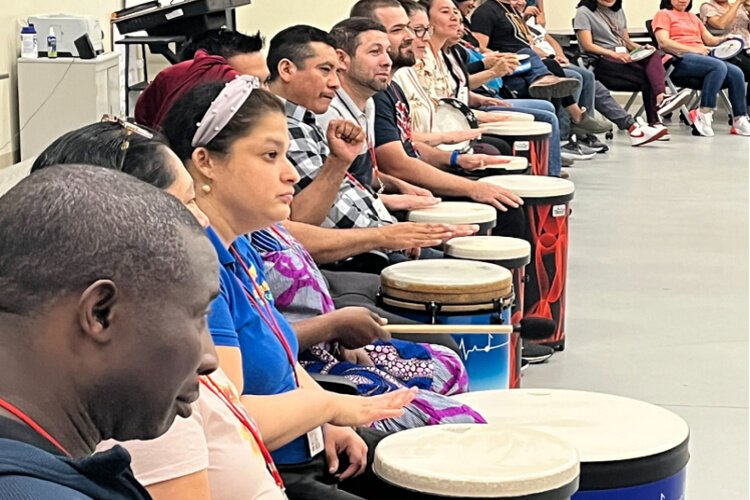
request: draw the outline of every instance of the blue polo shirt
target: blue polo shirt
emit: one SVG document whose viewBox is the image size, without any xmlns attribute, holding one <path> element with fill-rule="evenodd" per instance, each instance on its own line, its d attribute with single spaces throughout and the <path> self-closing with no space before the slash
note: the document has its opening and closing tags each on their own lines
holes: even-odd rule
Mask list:
<svg viewBox="0 0 750 500">
<path fill-rule="evenodd" d="M 208 326 L 216 346 L 239 347 L 242 354 L 244 382 L 243 394 L 268 395 L 284 393 L 296 389 L 294 373 L 283 347 L 270 328 L 263 320 L 247 297 L 239 279 L 243 282 L 247 290 L 253 291 L 252 282 L 243 269 L 236 261 L 232 253 L 227 250 L 218 236 L 211 228 L 206 228 L 207 233 L 216 250 L 220 263 L 220 294 L 212 305 L 208 320 Z M 251 272 L 256 275 L 255 281 L 262 289 L 276 319 L 296 360 L 299 347 L 297 338 L 292 328 L 275 306 L 272 295 L 266 281 L 261 258 L 253 248 L 246 237 L 242 236 L 234 242 L 234 246 Z M 310 460 L 306 436 L 301 436 L 273 453 L 274 460 L 280 464 L 296 464 Z"/>
</svg>

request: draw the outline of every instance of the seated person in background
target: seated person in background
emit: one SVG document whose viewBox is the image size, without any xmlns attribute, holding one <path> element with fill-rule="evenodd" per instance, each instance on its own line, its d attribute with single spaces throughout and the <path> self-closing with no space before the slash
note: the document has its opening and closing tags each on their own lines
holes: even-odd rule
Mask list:
<svg viewBox="0 0 750 500">
<path fill-rule="evenodd" d="M 293 393 L 300 389 L 322 390 L 298 362 L 298 334 L 276 308 L 263 272 L 263 263 L 250 244 L 246 234 L 275 224 L 289 215 L 293 186 L 299 177 L 286 156 L 289 140 L 283 103 L 262 89 L 253 90 L 253 82 L 243 77 L 227 85 L 216 83 L 193 89 L 174 105 L 164 123 L 164 132 L 200 188 L 197 192 L 197 203 L 212 222 L 208 232 L 222 265 L 221 274 L 222 289 L 209 314 L 209 328 L 216 344 L 221 366 L 240 391 L 243 402 L 252 415 L 265 396 Z M 298 437 L 273 453 L 291 498 L 350 498 L 342 490 L 366 491 L 370 498 L 386 498 L 367 465 L 372 457 L 367 457 L 383 434 L 372 429 L 353 429 L 326 423 L 323 430 L 314 426 L 306 436 Z"/>
<path fill-rule="evenodd" d="M 179 201 L 155 188 L 123 174 L 89 166 L 52 167 L 27 177 L 0 198 L 0 334 L 0 360 L 4 374 L 0 379 L 0 499 L 145 499 L 151 497 L 132 475 L 129 455 L 120 447 L 92 455 L 97 444 L 104 439 L 154 439 L 168 430 L 176 416 L 190 417 L 191 403 L 198 398 L 199 376 L 211 373 L 218 364 L 203 317 L 218 290 L 217 261 L 201 227 Z"/>
<path fill-rule="evenodd" d="M 440 56 L 447 58 L 431 72 L 421 65 L 419 74 L 411 64 L 400 67 L 394 74 L 393 81 L 404 93 L 409 103 L 412 129 L 415 127 L 413 117 L 421 117 L 422 126 L 433 121 L 436 108 L 434 104 L 438 99 L 449 96 L 443 94 L 447 92 L 452 97 L 460 97 L 466 105 L 466 99 L 471 97 L 481 105 L 486 105 L 485 109 L 521 112 L 533 115 L 535 120 L 547 123 L 551 126 L 549 171 L 552 176 L 560 175 L 561 162 L 558 120 L 556 116 L 554 107 L 550 102 L 536 99 L 515 99 L 511 102 L 483 96 L 469 91 L 468 85 L 472 85 L 472 76 L 465 77 L 464 62 L 458 48 L 455 54 L 451 54 L 452 65 L 448 66 L 448 56 L 441 51 Z M 424 39 L 432 39 L 427 29 L 430 26 L 426 6 L 404 0 L 402 4 L 409 15 L 410 28 L 415 31 L 422 31 L 423 39 L 415 38 L 412 44 L 412 51 L 415 56 L 423 56 L 431 51 Z M 425 153 L 429 161 L 440 161 L 440 152 L 418 145 L 419 150 Z M 480 111 L 474 112 L 490 117 L 503 117 L 501 115 Z M 458 42 L 458 34 L 452 29 L 447 31 L 453 34 L 452 41 Z M 504 64 L 499 58 L 493 67 Z M 514 57 L 513 65 L 517 64 L 514 53 L 510 55 Z M 486 61 L 492 60 L 493 56 L 489 56 Z M 457 158 L 460 166 L 461 155 Z M 446 82 L 441 85 L 436 82 Z"/>
<path fill-rule="evenodd" d="M 502 52 L 512 52 L 528 55 L 532 70 L 522 74 L 504 78 L 505 85 L 521 96 L 529 94 L 535 97 L 553 97 L 560 98 L 553 101 L 557 108 L 566 110 L 574 127 L 580 132 L 595 134 L 605 132 L 611 129 L 610 123 L 592 118 L 586 108 L 579 105 L 576 96 L 583 80 L 582 76 L 576 74 L 574 78 L 560 78 L 566 76 L 564 70 L 555 59 L 546 58 L 542 59 L 532 48 L 533 37 L 528 28 L 521 13 L 511 5 L 510 0 L 489 0 L 479 7 L 472 18 L 472 27 L 474 35 L 480 42 L 480 47 Z M 552 96 L 536 95 L 533 91 L 533 84 L 529 85 L 529 80 L 535 81 L 536 73 L 556 74 L 556 78 L 576 82 L 570 92 Z M 589 95 L 592 89 L 588 89 Z M 563 136 L 563 140 L 568 140 Z"/>
<path fill-rule="evenodd" d="M 178 418 L 165 434 L 151 441 L 128 441 L 122 444 L 132 456 L 132 466 L 137 479 L 155 500 L 178 498 L 207 499 L 283 499 L 283 483 L 275 472 L 275 466 L 261 438 L 261 430 L 250 415 L 242 408 L 236 388 L 219 367 L 213 374 L 201 377 L 200 397 L 193 405 L 192 415 L 188 418 Z M 118 170 L 158 187 L 185 204 L 204 228 L 209 221 L 196 204 L 192 179 L 178 158 L 167 146 L 163 138 L 157 133 L 115 120 L 92 124 L 67 133 L 52 143 L 36 160 L 32 172 L 59 163 L 71 164 L 69 168 L 77 168 L 76 163 L 85 163 Z M 314 405 L 305 407 L 306 399 L 299 399 L 299 410 L 325 415 L 338 414 L 345 421 L 355 424 L 366 424 L 373 420 L 374 414 L 362 408 L 363 399 L 346 397 L 327 392 L 315 395 Z M 107 441 L 100 444 L 99 450 L 110 449 L 117 442 Z M 276 438 L 272 428 L 265 438 L 275 442 Z"/>
<path fill-rule="evenodd" d="M 162 70 L 140 95 L 136 103 L 134 115 L 138 124 L 158 129 L 172 104 L 182 95 L 197 84 L 214 80 L 230 81 L 240 74 L 256 76 L 264 83 L 268 77 L 268 70 L 262 52 L 263 40 L 259 33 L 251 36 L 235 31 L 222 28 L 207 31 L 191 38 L 185 45 L 180 53 L 181 62 Z"/>
<path fill-rule="evenodd" d="M 700 17 L 710 30 L 716 30 L 729 33 L 743 39 L 745 49 L 729 61 L 741 69 L 745 77 L 745 83 L 750 82 L 750 3 L 743 0 L 735 0 L 734 4 L 726 0 L 711 0 L 702 4 L 700 8 Z M 750 104 L 750 91 L 746 97 Z"/>
<path fill-rule="evenodd" d="M 326 132 L 318 125 L 315 114 L 327 113 L 331 100 L 341 91 L 337 70 L 339 62 L 335 49 L 335 42 L 327 33 L 312 27 L 300 25 L 283 30 L 272 39 L 268 58 L 272 74 L 270 89 L 284 100 L 291 143 L 288 157 L 301 177 L 291 208 L 293 221 L 342 229 L 369 228 L 373 231 L 388 226 L 394 226 L 389 231 L 399 230 L 385 203 L 402 210 L 433 205 L 440 202 L 427 191 L 388 177 L 381 178 L 372 175 L 373 167 L 370 157 L 362 157 L 362 152 L 368 151 L 366 134 L 356 122 L 349 119 L 334 117 L 326 122 Z M 407 255 L 400 251 L 387 252 L 387 259 L 374 261 L 370 255 L 341 264 L 346 268 L 378 273 L 386 264 L 407 260 Z M 397 189 L 406 190 L 411 196 L 390 196 L 380 197 L 371 186 L 379 181 Z M 441 257 L 441 253 L 427 248 L 419 254 L 422 258 Z M 364 168 L 358 168 L 359 179 L 348 170 L 361 158 Z M 372 75 L 370 85 L 378 85 L 377 78 Z M 436 227 L 435 235 L 444 230 L 440 227 Z"/>
<path fill-rule="evenodd" d="M 594 63 L 594 71 L 596 76 L 604 85 L 616 88 L 625 81 L 641 88 L 648 125 L 642 125 L 633 121 L 628 129 L 633 145 L 643 145 L 658 139 L 667 133 L 662 131 L 661 116 L 670 113 L 686 103 L 692 92 L 687 89 L 673 96 L 666 96 L 665 72 L 660 53 L 656 51 L 648 57 L 639 61 L 633 61 L 630 52 L 637 49 L 646 50 L 652 49 L 647 45 L 643 46 L 631 41 L 627 29 L 627 21 L 622 5 L 622 0 L 582 0 L 578 5 L 573 24 L 581 49 L 588 54 L 600 56 Z"/>
<path fill-rule="evenodd" d="M 445 157 L 444 152 L 426 145 L 420 146 L 420 152 L 432 155 L 431 164 L 421 160 L 412 140 L 411 133 L 409 104 L 397 83 L 391 81 L 388 87 L 374 96 L 376 113 L 375 126 L 375 151 L 378 165 L 387 173 L 445 196 L 462 197 L 492 205 L 498 210 L 498 226 L 495 231 L 509 236 L 520 235 L 523 228 L 523 211 L 518 207 L 524 202 L 511 192 L 490 184 L 473 181 L 441 170 L 456 164 Z M 411 48 L 413 39 L 409 27 L 409 18 L 398 0 L 360 0 L 351 9 L 351 17 L 369 17 L 381 23 L 386 29 L 390 43 L 388 50 L 392 63 L 392 72 L 401 67 L 414 65 L 414 55 Z"/>
<path fill-rule="evenodd" d="M 654 17 L 652 26 L 660 48 L 670 54 L 678 56 L 671 78 L 693 78 L 702 80 L 702 85 L 700 107 L 690 113 L 694 127 L 701 136 L 713 136 L 713 111 L 716 107 L 718 93 L 724 86 L 729 88 L 729 100 L 732 108 L 733 122 L 730 133 L 738 135 L 750 136 L 750 121 L 748 117 L 744 76 L 741 70 L 733 63 L 709 56 L 710 48 L 722 42 L 724 38 L 713 36 L 694 14 L 689 12 L 692 2 L 685 0 L 661 0 L 660 9 Z"/>
</svg>

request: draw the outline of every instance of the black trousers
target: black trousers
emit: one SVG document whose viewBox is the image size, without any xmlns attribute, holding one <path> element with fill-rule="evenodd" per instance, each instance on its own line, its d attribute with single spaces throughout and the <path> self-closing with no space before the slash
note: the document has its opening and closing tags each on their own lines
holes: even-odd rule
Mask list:
<svg viewBox="0 0 750 500">
<path fill-rule="evenodd" d="M 375 500 L 408 498 L 408 493 L 387 484 L 376 477 L 372 470 L 375 449 L 378 443 L 385 437 L 387 433 L 367 428 L 358 428 L 357 432 L 368 445 L 368 466 L 366 471 L 360 476 L 348 479 L 339 483 L 335 477 L 329 473 L 324 453 L 321 453 L 308 462 L 295 465 L 279 465 L 278 468 L 286 486 L 286 492 L 290 500 L 355 500 L 370 499 Z M 339 472 L 343 472 L 348 466 L 347 456 L 341 456 Z"/>
</svg>

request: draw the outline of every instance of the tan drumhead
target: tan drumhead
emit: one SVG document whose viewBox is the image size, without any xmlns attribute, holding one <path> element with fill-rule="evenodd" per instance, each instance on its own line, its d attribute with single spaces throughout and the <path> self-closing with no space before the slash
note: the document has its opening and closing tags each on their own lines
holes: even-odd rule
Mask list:
<svg viewBox="0 0 750 500">
<path fill-rule="evenodd" d="M 479 182 L 486 182 L 509 190 L 523 198 L 544 198 L 571 195 L 575 191 L 575 187 L 574 183 L 568 180 L 555 177 L 545 176 L 519 175 L 500 175 L 486 177 L 479 179 Z"/>
<path fill-rule="evenodd" d="M 512 293 L 512 275 L 509 270 L 493 264 L 476 261 L 449 259 L 431 259 L 403 262 L 386 267 L 381 273 L 381 293 L 388 297 L 402 301 L 428 302 L 433 301 L 444 304 L 469 304 L 488 303 L 505 297 Z"/>
<path fill-rule="evenodd" d="M 445 254 L 456 258 L 489 261 L 499 261 L 530 257 L 530 245 L 527 241 L 516 238 L 496 236 L 468 236 L 462 237 L 454 238 L 446 242 L 444 250 Z"/>
<path fill-rule="evenodd" d="M 550 124 L 542 122 L 519 122 L 512 121 L 508 122 L 486 123 L 479 124 L 480 129 L 494 135 L 505 136 L 539 136 L 551 134 L 552 128 Z"/>
<path fill-rule="evenodd" d="M 431 207 L 410 211 L 408 215 L 408 221 L 416 222 L 454 224 L 479 224 L 496 221 L 496 210 L 491 206 L 480 203 L 466 202 L 448 201 L 439 203 Z"/>
<path fill-rule="evenodd" d="M 507 116 L 509 119 L 505 122 L 500 123 L 517 122 L 532 122 L 536 120 L 532 114 L 518 112 L 502 111 L 490 111 L 489 113 L 503 116 Z"/>
<path fill-rule="evenodd" d="M 491 423 L 501 425 L 518 425 L 532 429 L 551 433 L 572 443 L 578 449 L 582 463 L 637 459 L 669 451 L 685 441 L 689 435 L 688 425 L 683 419 L 674 413 L 658 406 L 632 399 L 601 393 L 567 390 L 537 389 L 515 389 L 510 391 L 486 391 L 466 393 L 455 397 L 476 410 Z"/>
<path fill-rule="evenodd" d="M 497 165 L 492 165 L 477 169 L 471 171 L 481 171 L 489 173 L 493 170 L 501 170 L 518 172 L 526 170 L 528 167 L 528 160 L 523 157 L 515 156 L 499 155 L 492 158 L 499 158 L 511 161 L 511 162 Z"/>
<path fill-rule="evenodd" d="M 471 498 L 491 498 L 516 497 L 552 491 L 575 482 L 581 471 L 576 450 L 569 444 L 553 435 L 528 429 L 477 424 L 449 424 L 401 431 L 385 438 L 376 446 L 373 471 L 385 481 L 403 488 L 423 493 L 452 497 Z"/>
</svg>

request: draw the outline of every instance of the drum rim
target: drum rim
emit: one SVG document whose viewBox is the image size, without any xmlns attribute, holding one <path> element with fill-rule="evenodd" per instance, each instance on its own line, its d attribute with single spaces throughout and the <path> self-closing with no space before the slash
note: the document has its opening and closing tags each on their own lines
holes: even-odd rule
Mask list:
<svg viewBox="0 0 750 500">
<path fill-rule="evenodd" d="M 642 456 L 633 456 L 621 459 L 593 460 L 581 455 L 581 470 L 580 491 L 589 491 L 633 487 L 665 480 L 680 472 L 687 466 L 690 457 L 689 452 L 690 431 L 686 421 L 675 413 L 648 402 L 608 393 L 563 389 L 535 388 L 537 389 L 514 389 L 511 397 L 527 395 L 531 397 L 540 392 L 562 395 L 569 393 L 598 397 L 622 399 L 658 408 L 679 418 L 686 426 L 686 436 L 671 447 Z M 477 404 L 472 399 L 472 393 L 457 396 L 457 400 L 468 405 Z M 562 439 L 567 439 L 579 449 L 579 456 L 581 446 L 570 436 L 561 435 Z M 500 397 L 504 394 L 510 394 L 505 391 L 491 391 L 501 392 Z M 506 425 L 525 425 L 512 422 Z M 548 433 L 550 429 L 537 429 Z M 514 399 L 503 401 L 510 404 Z M 538 428 L 531 424 L 530 428 Z"/>
<path fill-rule="evenodd" d="M 548 198 L 567 197 L 573 199 L 575 192 L 575 184 L 569 180 L 556 177 L 543 176 L 515 175 L 506 175 L 504 176 L 491 176 L 480 179 L 480 182 L 486 182 L 512 191 L 523 199 L 536 200 Z M 523 181 L 531 184 L 541 182 L 546 183 L 545 187 L 546 191 L 536 192 L 530 192 L 528 187 L 521 187 L 511 185 L 516 181 Z M 501 182 L 504 180 L 510 182 L 510 186 L 506 183 Z"/>
<path fill-rule="evenodd" d="M 450 239 L 444 244 L 444 254 L 453 258 L 468 260 L 482 261 L 496 264 L 502 267 L 510 267 L 499 263 L 505 261 L 515 261 L 519 259 L 528 259 L 526 265 L 530 260 L 531 250 L 531 246 L 529 242 L 520 238 L 516 238 L 497 236 L 464 236 Z M 516 247 L 499 249 L 504 255 L 500 256 L 496 255 L 479 256 L 460 254 L 460 253 L 466 249 L 459 246 L 463 243 L 471 241 L 473 239 L 480 241 L 495 241 L 513 243 L 518 242 Z M 459 254 L 454 253 L 458 249 Z"/>
<path fill-rule="evenodd" d="M 496 123 L 484 124 L 480 124 L 478 128 L 488 135 L 496 135 L 502 137 L 527 137 L 532 138 L 549 137 L 552 132 L 552 128 L 550 124 L 544 122 L 512 121 L 505 121 Z M 525 128 L 537 128 L 532 131 L 526 130 L 522 130 Z"/>
<path fill-rule="evenodd" d="M 451 205 L 457 208 L 459 206 L 470 206 L 468 205 L 488 207 L 481 209 L 487 213 L 478 218 L 482 220 L 466 221 L 468 222 L 458 221 L 453 222 L 439 221 L 430 221 L 434 223 L 470 224 L 479 224 L 497 222 L 497 212 L 492 206 L 481 203 L 464 201 L 443 201 L 434 207 L 437 207 Z M 418 218 L 421 213 L 428 213 L 433 207 L 428 207 L 409 211 L 407 214 L 407 220 L 414 222 L 427 222 L 429 221 L 417 220 L 413 220 L 411 215 L 416 213 Z M 482 213 L 478 210 L 471 215 Z M 449 212 L 447 215 L 451 215 Z"/>
<path fill-rule="evenodd" d="M 573 485 L 577 486 L 580 476 L 580 463 L 577 450 L 566 441 L 550 433 L 542 431 L 520 427 L 502 427 L 491 424 L 445 424 L 438 427 L 441 429 L 490 426 L 510 433 L 514 431 L 526 431 L 530 430 L 539 437 L 543 436 L 555 444 L 571 451 L 575 457 L 575 464 L 561 463 L 551 471 L 546 471 L 547 477 L 540 477 L 544 472 L 538 472 L 520 480 L 528 487 L 531 482 L 535 488 L 545 487 L 537 483 L 548 480 L 550 475 L 557 484 L 552 490 L 534 491 L 527 493 L 519 493 L 513 497 L 513 492 L 507 490 L 511 480 L 507 478 L 502 484 L 502 488 L 498 488 L 499 484 L 491 485 L 484 483 L 485 491 L 462 492 L 458 498 L 491 498 L 530 499 L 535 498 L 546 499 L 548 494 L 559 489 L 566 489 Z M 420 471 L 412 472 L 410 476 L 413 482 L 424 489 L 416 490 L 411 487 L 395 482 L 390 472 L 397 468 L 398 464 L 384 462 L 382 456 L 383 450 L 387 448 L 389 442 L 406 432 L 413 434 L 425 433 L 431 431 L 430 426 L 420 428 L 410 429 L 394 435 L 386 436 L 381 443 L 386 445 L 376 450 L 372 468 L 376 475 L 381 479 L 397 487 L 429 495 L 445 496 L 445 492 L 437 492 L 430 481 L 435 479 L 428 477 Z M 448 478 L 455 484 L 468 484 L 468 480 L 454 479 Z M 389 470 L 384 471 L 383 467 Z"/>
</svg>

